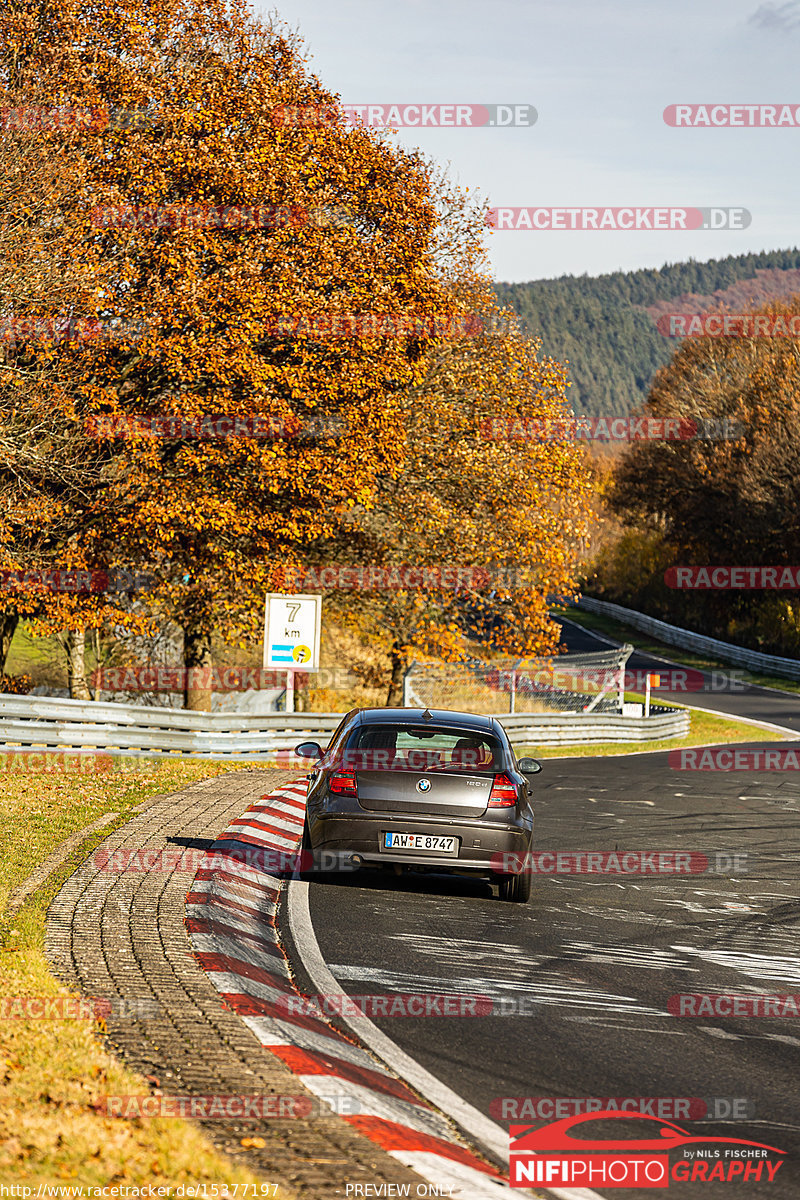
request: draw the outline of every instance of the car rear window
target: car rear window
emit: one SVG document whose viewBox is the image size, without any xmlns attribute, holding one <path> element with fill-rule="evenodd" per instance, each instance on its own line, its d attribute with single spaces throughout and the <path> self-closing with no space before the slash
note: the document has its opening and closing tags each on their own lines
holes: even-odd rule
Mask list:
<svg viewBox="0 0 800 1200">
<path fill-rule="evenodd" d="M 382 723 L 373 725 L 363 725 L 354 731 L 347 741 L 344 753 L 344 766 L 363 769 L 386 769 L 428 771 L 440 770 L 457 771 L 491 771 L 501 764 L 502 752 L 496 739 L 488 735 L 455 729 L 415 727 Z"/>
</svg>

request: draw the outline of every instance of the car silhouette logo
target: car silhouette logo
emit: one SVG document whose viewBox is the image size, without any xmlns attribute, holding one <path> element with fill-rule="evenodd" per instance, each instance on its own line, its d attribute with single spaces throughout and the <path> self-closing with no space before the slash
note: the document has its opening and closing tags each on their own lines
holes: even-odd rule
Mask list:
<svg viewBox="0 0 800 1200">
<path fill-rule="evenodd" d="M 423 778 L 417 781 L 416 788 L 419 792 L 427 793 L 431 787 L 431 782 L 428 778 Z"/>
<path fill-rule="evenodd" d="M 629 1150 L 638 1152 L 645 1150 L 662 1151 L 690 1144 L 722 1144 L 751 1146 L 781 1154 L 786 1152 L 775 1147 L 744 1139 L 707 1136 L 694 1136 L 680 1126 L 639 1113 L 619 1110 L 604 1110 L 574 1116 L 537 1128 L 526 1125 L 510 1125 L 511 1152 L 528 1151 L 539 1153 Z M 581 1125 L 606 1120 L 649 1122 L 649 1129 L 659 1125 L 658 1136 L 641 1139 L 610 1139 L 572 1135 L 572 1129 Z"/>
</svg>

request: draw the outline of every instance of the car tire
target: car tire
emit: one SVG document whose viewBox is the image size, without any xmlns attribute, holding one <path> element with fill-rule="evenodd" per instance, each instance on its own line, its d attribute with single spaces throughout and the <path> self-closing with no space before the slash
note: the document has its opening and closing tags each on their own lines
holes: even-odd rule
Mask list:
<svg viewBox="0 0 800 1200">
<path fill-rule="evenodd" d="M 518 874 L 505 875 L 500 878 L 498 886 L 500 899 L 505 901 L 521 903 L 527 903 L 531 897 L 532 887 L 532 875 L 528 872 L 522 872 Z"/>
</svg>

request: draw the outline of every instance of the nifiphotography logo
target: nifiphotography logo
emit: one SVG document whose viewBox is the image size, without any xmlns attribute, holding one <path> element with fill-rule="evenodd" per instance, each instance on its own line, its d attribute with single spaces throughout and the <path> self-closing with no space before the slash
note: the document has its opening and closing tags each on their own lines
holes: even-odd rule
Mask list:
<svg viewBox="0 0 800 1200">
<path fill-rule="evenodd" d="M 784 1150 L 741 1138 L 694 1136 L 678 1125 L 628 1111 L 609 1109 L 569 1117 L 537 1129 L 528 1125 L 510 1125 L 510 1182 L 512 1187 L 529 1187 L 534 1184 L 621 1188 L 668 1188 L 670 1182 L 772 1182 L 784 1161 Z M 640 1122 L 642 1137 L 614 1137 L 613 1121 Z M 610 1122 L 604 1127 L 610 1136 L 598 1136 L 598 1122 Z M 587 1134 L 578 1128 L 588 1122 L 592 1127 Z M 670 1152 L 680 1150 L 681 1155 L 670 1162 Z"/>
</svg>

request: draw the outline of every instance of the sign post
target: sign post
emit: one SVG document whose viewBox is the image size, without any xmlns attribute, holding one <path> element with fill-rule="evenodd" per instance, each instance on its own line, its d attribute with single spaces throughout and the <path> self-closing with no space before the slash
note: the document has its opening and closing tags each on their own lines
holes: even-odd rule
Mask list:
<svg viewBox="0 0 800 1200">
<path fill-rule="evenodd" d="M 651 686 L 658 688 L 660 685 L 660 675 L 647 673 L 646 678 L 645 705 L 644 716 L 649 718 L 650 710 L 650 698 Z"/>
<path fill-rule="evenodd" d="M 319 657 L 321 626 L 321 595 L 293 595 L 270 593 L 266 599 L 263 667 L 267 670 L 286 670 L 287 676 L 286 697 L 286 713 L 294 712 L 294 676 L 296 671 L 319 671 Z"/>
</svg>

